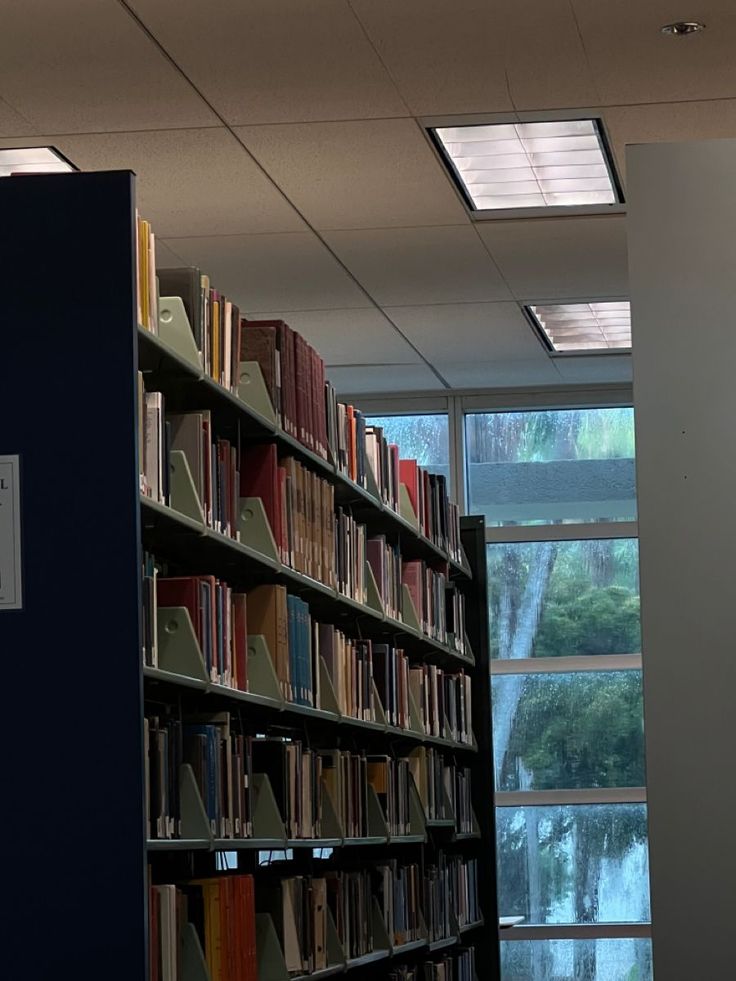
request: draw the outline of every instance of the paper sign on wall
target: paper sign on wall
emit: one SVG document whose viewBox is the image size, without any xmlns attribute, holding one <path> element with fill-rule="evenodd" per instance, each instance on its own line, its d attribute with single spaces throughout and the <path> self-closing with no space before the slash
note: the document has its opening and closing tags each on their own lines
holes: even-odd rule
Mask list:
<svg viewBox="0 0 736 981">
<path fill-rule="evenodd" d="M 0 611 L 22 609 L 22 574 L 21 567 L 19 457 L 15 456 L 0 456 Z"/>
</svg>

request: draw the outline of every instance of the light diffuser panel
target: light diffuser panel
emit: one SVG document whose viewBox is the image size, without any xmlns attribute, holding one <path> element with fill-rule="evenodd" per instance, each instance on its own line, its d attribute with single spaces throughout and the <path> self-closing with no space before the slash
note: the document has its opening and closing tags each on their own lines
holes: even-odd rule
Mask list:
<svg viewBox="0 0 736 981">
<path fill-rule="evenodd" d="M 548 122 L 497 124 L 436 128 L 434 132 L 446 157 L 475 210 L 490 210 L 615 204 L 618 199 L 605 153 L 599 125 L 595 119 Z"/>
<path fill-rule="evenodd" d="M 527 308 L 554 351 L 561 352 L 607 350 L 611 349 L 626 350 L 631 349 L 631 326 L 630 305 L 627 301 L 546 305 L 532 305 Z"/>
<path fill-rule="evenodd" d="M 26 147 L 18 148 L 0 149 L 0 177 L 29 173 L 50 173 L 71 172 L 76 168 L 52 147 Z"/>
</svg>

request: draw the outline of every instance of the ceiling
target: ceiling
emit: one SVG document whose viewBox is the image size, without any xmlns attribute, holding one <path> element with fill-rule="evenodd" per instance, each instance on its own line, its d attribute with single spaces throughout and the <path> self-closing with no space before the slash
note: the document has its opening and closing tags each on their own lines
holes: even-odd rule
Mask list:
<svg viewBox="0 0 736 981">
<path fill-rule="evenodd" d="M 132 168 L 138 175 L 138 205 L 157 233 L 159 266 L 196 264 L 251 317 L 283 317 L 325 355 L 331 377 L 342 394 L 412 392 L 623 382 L 631 378 L 630 358 L 624 355 L 551 359 L 529 327 L 518 306 L 527 302 L 609 299 L 627 296 L 625 214 L 473 222 L 425 136 L 426 124 L 488 117 L 504 120 L 590 113 L 604 119 L 623 186 L 626 143 L 736 137 L 736 4 L 731 0 L 616 0 L 197 0 L 4 0 L 0 52 L 0 146 L 54 144 L 82 169 Z M 659 26 L 682 17 L 706 22 L 705 34 L 679 40 L 660 35 Z"/>
</svg>

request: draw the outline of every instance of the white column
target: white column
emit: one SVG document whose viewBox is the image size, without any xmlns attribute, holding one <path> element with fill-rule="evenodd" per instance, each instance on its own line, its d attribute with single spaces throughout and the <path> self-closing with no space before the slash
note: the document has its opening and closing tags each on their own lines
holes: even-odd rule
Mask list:
<svg viewBox="0 0 736 981">
<path fill-rule="evenodd" d="M 736 871 L 736 140 L 632 146 L 627 151 L 628 226 L 636 422 L 645 712 L 654 959 L 656 981 L 694 981 L 735 977 Z"/>
</svg>

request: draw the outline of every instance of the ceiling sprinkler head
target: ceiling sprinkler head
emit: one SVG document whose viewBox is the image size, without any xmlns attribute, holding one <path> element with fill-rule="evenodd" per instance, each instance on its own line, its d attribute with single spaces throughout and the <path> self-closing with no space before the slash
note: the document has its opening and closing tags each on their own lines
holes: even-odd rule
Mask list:
<svg viewBox="0 0 736 981">
<path fill-rule="evenodd" d="M 675 37 L 683 37 L 702 32 L 706 26 L 704 23 L 695 21 L 689 22 L 682 21 L 664 25 L 661 29 L 661 33 Z"/>
</svg>

